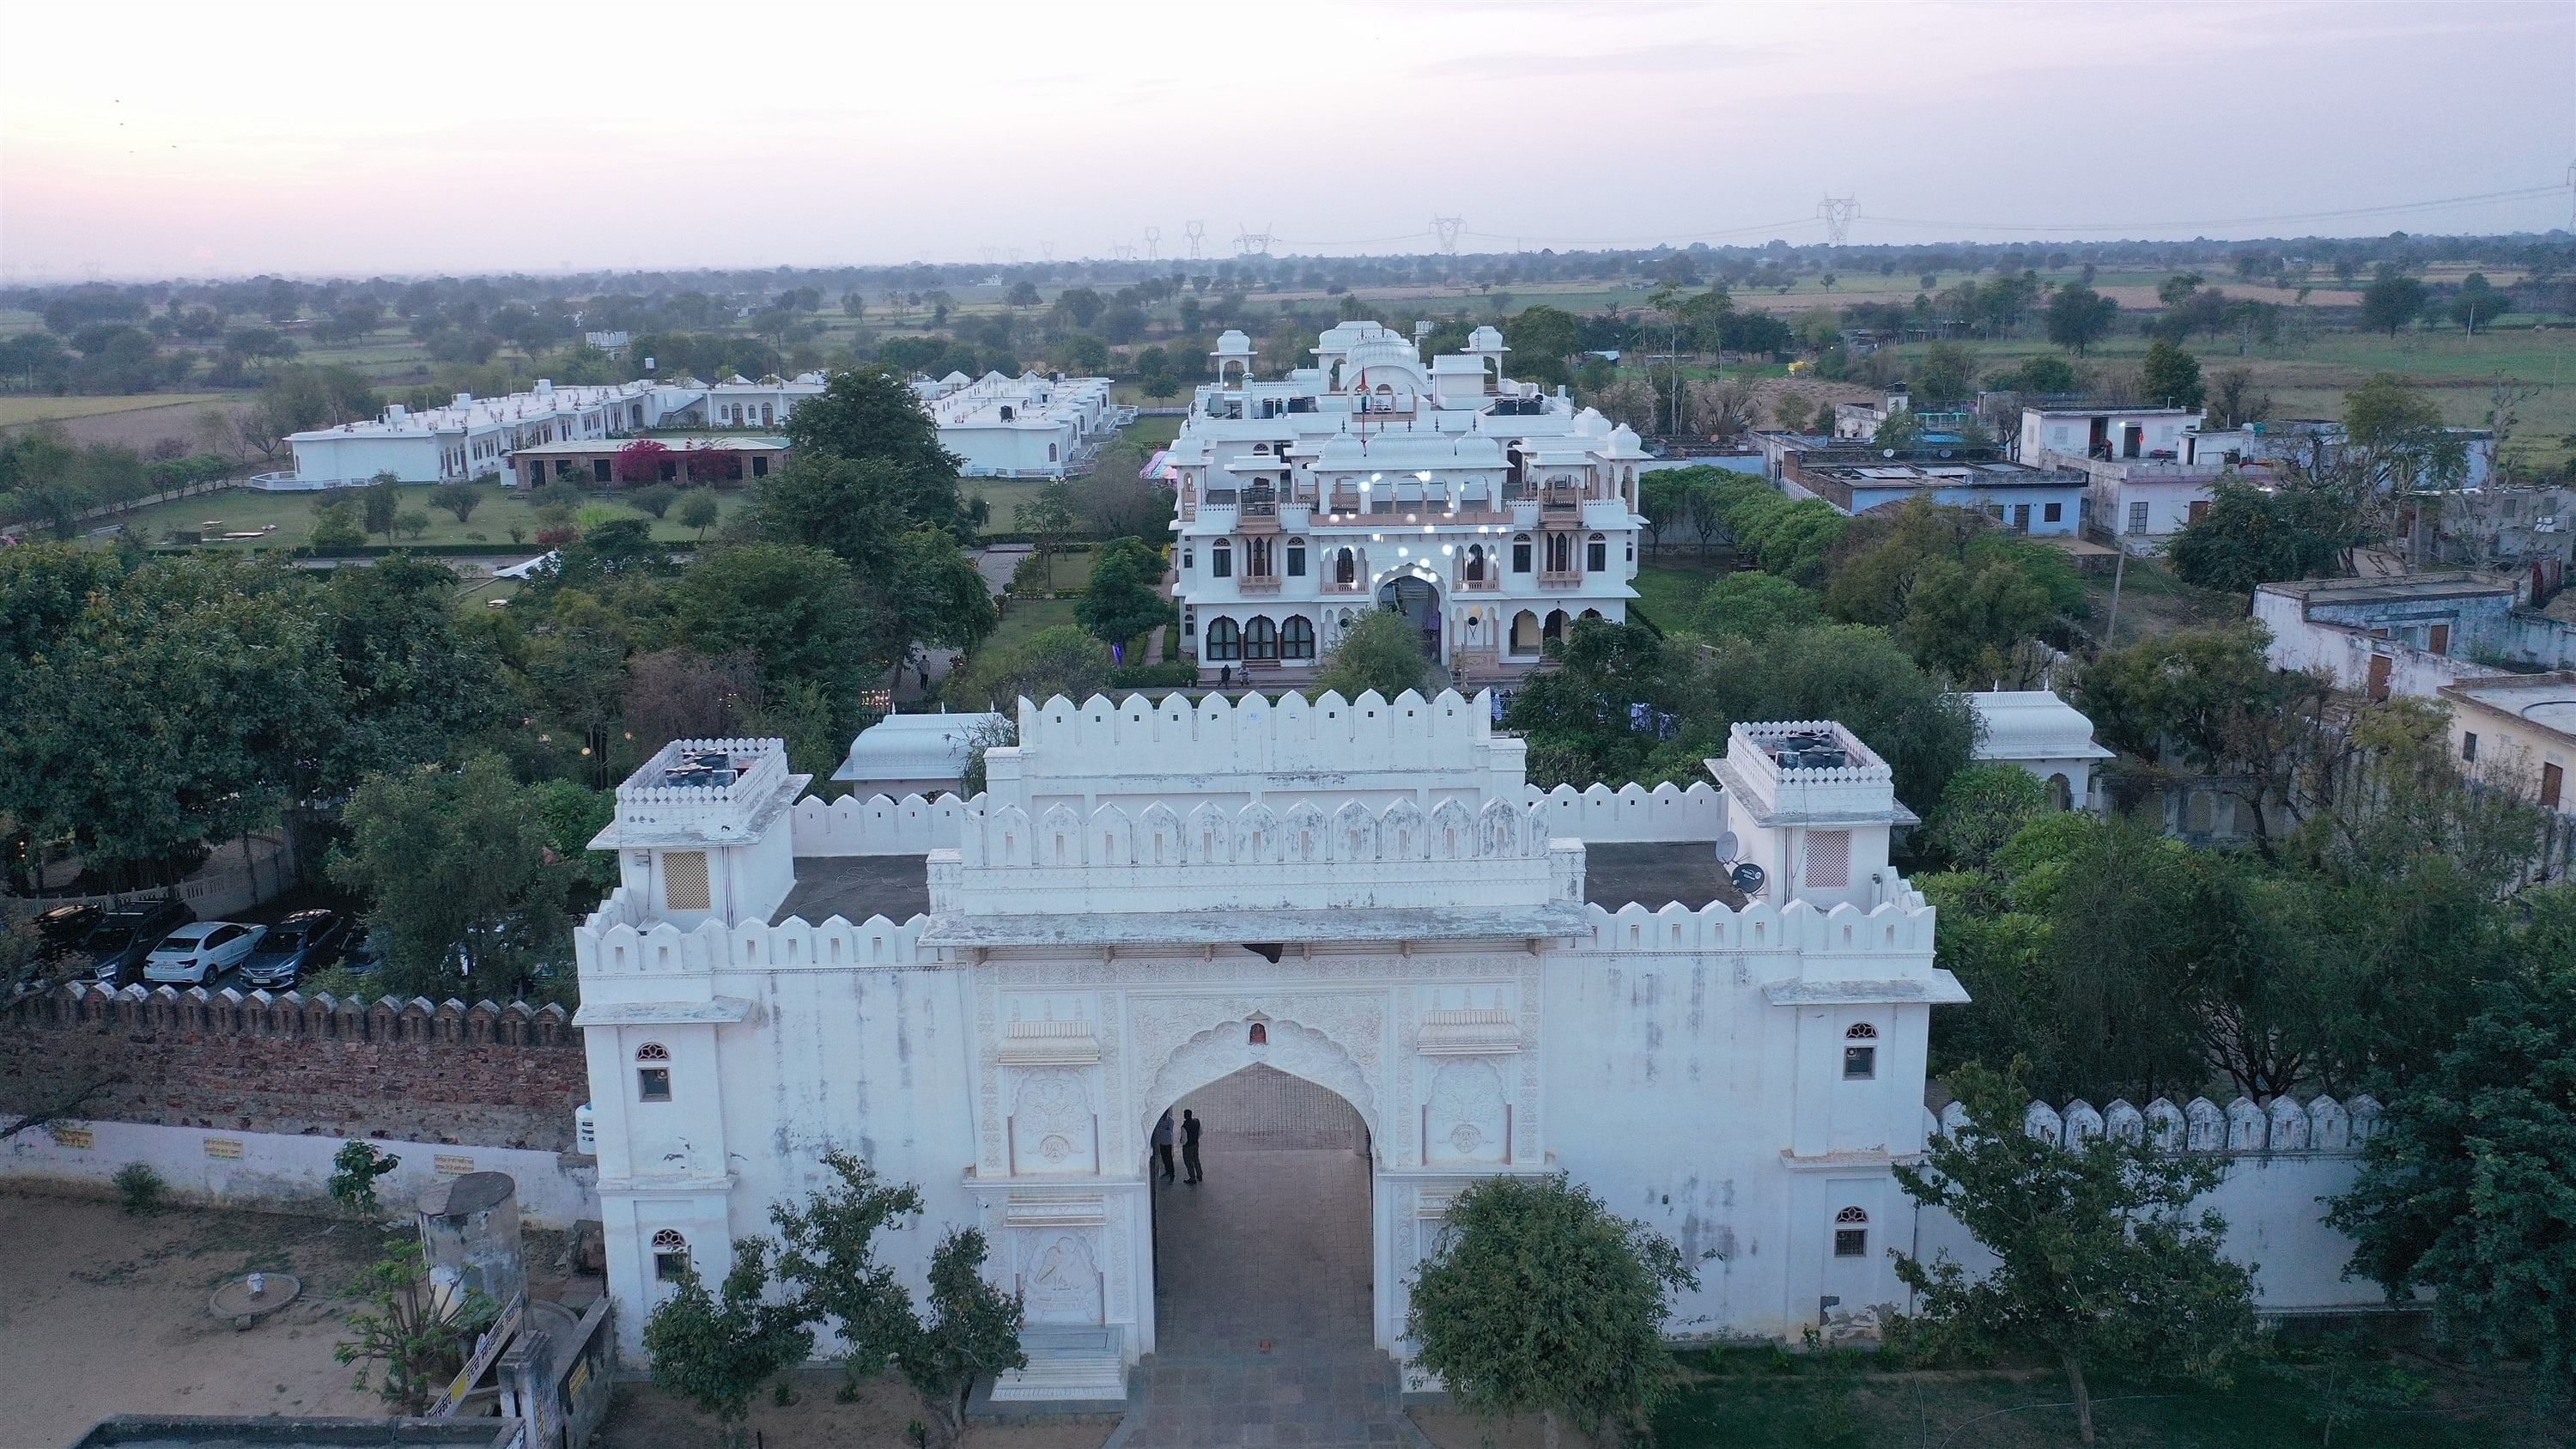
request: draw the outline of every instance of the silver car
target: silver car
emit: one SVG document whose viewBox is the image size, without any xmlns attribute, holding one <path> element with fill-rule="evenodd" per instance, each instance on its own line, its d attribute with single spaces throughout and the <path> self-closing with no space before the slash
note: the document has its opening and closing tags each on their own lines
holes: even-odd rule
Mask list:
<svg viewBox="0 0 2576 1449">
<path fill-rule="evenodd" d="M 248 956 L 268 929 L 264 926 L 207 920 L 186 925 L 168 934 L 147 956 L 143 972 L 146 983 L 204 985 Z"/>
</svg>

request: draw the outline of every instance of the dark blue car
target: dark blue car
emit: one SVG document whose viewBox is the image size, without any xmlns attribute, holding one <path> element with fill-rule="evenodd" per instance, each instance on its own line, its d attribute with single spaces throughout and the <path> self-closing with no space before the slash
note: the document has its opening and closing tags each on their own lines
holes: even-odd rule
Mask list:
<svg viewBox="0 0 2576 1449">
<path fill-rule="evenodd" d="M 292 914 L 270 928 L 241 966 L 244 985 L 257 989 L 280 990 L 293 986 L 303 971 L 324 969 L 335 962 L 348 944 L 351 928 L 347 917 L 326 909 L 309 909 Z"/>
</svg>

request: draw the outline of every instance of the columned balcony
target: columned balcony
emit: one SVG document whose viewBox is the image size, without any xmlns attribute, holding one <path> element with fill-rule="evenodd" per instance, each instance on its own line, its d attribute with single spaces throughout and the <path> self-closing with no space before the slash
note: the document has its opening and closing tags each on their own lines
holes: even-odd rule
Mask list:
<svg viewBox="0 0 2576 1449">
<path fill-rule="evenodd" d="M 1235 580 L 1240 594 L 1275 594 L 1279 592 L 1282 578 L 1276 574 L 1255 575 L 1251 574 L 1241 574 Z"/>
<path fill-rule="evenodd" d="M 1542 570 L 1536 576 L 1540 588 L 1567 589 L 1580 587 L 1585 581 L 1585 574 L 1577 570 L 1557 571 Z"/>
</svg>

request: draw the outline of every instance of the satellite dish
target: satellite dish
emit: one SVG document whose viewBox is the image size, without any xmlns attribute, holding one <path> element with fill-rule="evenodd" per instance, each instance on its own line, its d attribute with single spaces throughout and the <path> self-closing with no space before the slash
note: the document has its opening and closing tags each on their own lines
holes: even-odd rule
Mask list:
<svg viewBox="0 0 2576 1449">
<path fill-rule="evenodd" d="M 1729 874 L 1730 882 L 1739 893 L 1749 898 L 1760 895 L 1766 881 L 1766 874 L 1760 866 L 1749 863 L 1735 865 Z"/>
<path fill-rule="evenodd" d="M 1720 835 L 1714 843 L 1714 854 L 1719 860 L 1731 863 L 1737 858 L 1740 850 L 1740 842 L 1736 833 L 1729 831 Z"/>
</svg>

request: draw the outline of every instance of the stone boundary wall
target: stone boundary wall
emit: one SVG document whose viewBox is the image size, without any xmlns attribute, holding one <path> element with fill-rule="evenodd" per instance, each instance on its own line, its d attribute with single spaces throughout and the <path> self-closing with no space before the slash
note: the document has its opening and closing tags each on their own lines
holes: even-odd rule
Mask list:
<svg viewBox="0 0 2576 1449">
<path fill-rule="evenodd" d="M 0 1181 L 15 1187 L 104 1194 L 121 1168 L 140 1161 L 160 1174 L 176 1201 L 234 1208 L 312 1211 L 329 1207 L 328 1184 L 343 1138 L 326 1135 L 303 1135 L 84 1119 L 22 1133 L 0 1146 Z M 403 1215 L 432 1184 L 472 1171 L 502 1171 L 515 1179 L 519 1212 L 529 1225 L 566 1230 L 578 1221 L 598 1218 L 594 1166 L 552 1151 L 375 1138 L 372 1144 L 400 1159 L 397 1168 L 376 1184 L 388 1217 Z"/>
<path fill-rule="evenodd" d="M 95 1119 L 297 1135 L 371 1137 L 555 1151 L 573 1147 L 574 1109 L 589 1098 L 582 1040 L 564 1008 L 523 1003 L 337 1000 L 325 994 L 126 988 L 76 984 L 19 998 L 0 1010 L 0 1113 L 31 1111 L 104 1074 L 123 1077 L 82 1111 Z"/>
<path fill-rule="evenodd" d="M 812 796 L 798 801 L 792 809 L 792 855 L 799 857 L 834 857 L 926 854 L 934 849 L 957 848 L 966 807 L 953 793 L 927 800 L 915 793 L 896 799 L 880 794 L 861 799 L 853 795 L 829 802 Z"/>
</svg>

